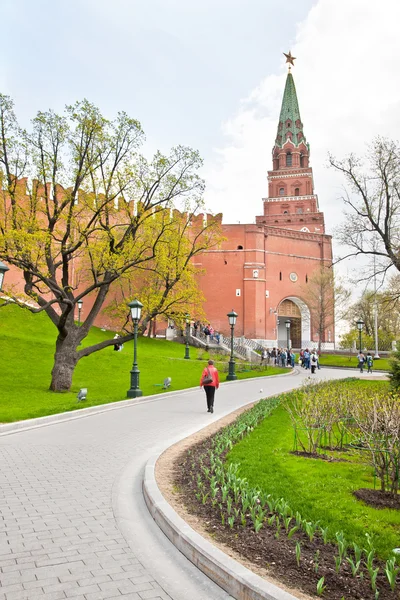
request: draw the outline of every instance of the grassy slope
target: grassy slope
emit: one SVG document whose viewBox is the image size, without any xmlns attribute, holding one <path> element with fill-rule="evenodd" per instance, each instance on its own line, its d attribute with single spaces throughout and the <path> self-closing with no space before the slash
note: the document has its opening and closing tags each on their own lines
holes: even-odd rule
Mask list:
<svg viewBox="0 0 400 600">
<path fill-rule="evenodd" d="M 262 488 L 275 497 L 284 497 L 294 511 L 299 511 L 306 519 L 315 521 L 320 520 L 322 526 L 329 526 L 329 531 L 334 535 L 336 531 L 343 530 L 347 539 L 365 547 L 365 534 L 368 530 L 375 538 L 375 546 L 382 557 L 389 555 L 392 549 L 399 546 L 400 522 L 400 511 L 386 509 L 382 510 L 374 509 L 355 499 L 351 491 L 364 487 L 373 487 L 373 473 L 371 468 L 356 462 L 332 462 L 295 456 L 291 453 L 294 441 L 293 430 L 288 415 L 282 407 L 278 407 L 257 429 L 235 446 L 228 456 L 228 462 L 241 463 L 240 470 L 241 476 L 247 477 L 251 485 Z M 375 382 L 362 382 L 368 385 Z"/>
<path fill-rule="evenodd" d="M 125 344 L 122 352 L 114 352 L 112 346 L 82 359 L 76 367 L 71 393 L 57 394 L 48 391 L 55 347 L 56 329 L 44 313 L 34 315 L 15 306 L 8 306 L 0 310 L 0 346 L 2 369 L 0 391 L 0 422 L 8 422 L 62 412 L 124 399 L 130 384 L 130 371 L 133 359 L 133 342 Z M 190 349 L 192 360 L 183 360 L 184 348 L 181 344 L 146 338 L 138 338 L 138 359 L 140 371 L 140 386 L 145 396 L 161 393 L 161 387 L 153 384 L 162 384 L 166 377 L 172 377 L 172 390 L 198 386 L 201 373 L 207 355 L 203 353 L 202 362 L 196 359 L 201 353 L 194 348 Z M 114 336 L 110 333 L 93 328 L 83 345 L 89 345 Z M 243 378 L 287 372 L 283 369 L 270 368 L 263 373 L 256 372 L 238 373 L 238 378 Z M 88 387 L 88 400 L 77 404 L 76 395 L 81 387 Z M 221 381 L 225 378 L 222 372 Z"/>
</svg>

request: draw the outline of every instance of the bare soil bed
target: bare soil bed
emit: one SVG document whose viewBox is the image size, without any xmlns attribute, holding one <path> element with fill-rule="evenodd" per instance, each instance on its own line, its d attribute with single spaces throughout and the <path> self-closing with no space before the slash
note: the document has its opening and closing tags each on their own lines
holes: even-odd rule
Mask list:
<svg viewBox="0 0 400 600">
<path fill-rule="evenodd" d="M 235 419 L 240 413 L 249 408 L 248 406 L 214 423 L 200 432 L 174 446 L 161 456 L 157 464 L 156 471 L 157 482 L 164 496 L 185 521 L 225 552 L 255 572 L 290 592 L 299 599 L 316 598 L 316 586 L 319 579 L 324 576 L 326 588 L 321 598 L 329 600 L 374 600 L 375 594 L 371 589 L 370 580 L 365 568 L 363 577 L 352 577 L 350 565 L 345 561 L 342 565 L 339 573 L 335 573 L 335 562 L 334 557 L 337 553 L 336 545 L 324 544 L 320 538 L 315 538 L 311 543 L 305 534 L 296 532 L 290 541 L 287 537 L 283 525 L 277 538 L 276 528 L 264 526 L 256 535 L 249 519 L 245 528 L 236 523 L 231 530 L 227 524 L 222 525 L 218 507 L 213 508 L 210 503 L 202 504 L 195 499 L 195 485 L 189 474 L 191 465 L 196 455 L 204 453 L 204 448 L 209 442 L 208 438 Z M 391 592 L 382 567 L 377 580 L 377 587 L 380 591 L 379 600 L 399 600 L 399 595 L 395 592 Z M 295 550 L 296 541 L 301 542 L 301 558 L 299 567 L 297 564 Z M 191 453 L 189 459 L 187 455 L 189 448 Z"/>
</svg>

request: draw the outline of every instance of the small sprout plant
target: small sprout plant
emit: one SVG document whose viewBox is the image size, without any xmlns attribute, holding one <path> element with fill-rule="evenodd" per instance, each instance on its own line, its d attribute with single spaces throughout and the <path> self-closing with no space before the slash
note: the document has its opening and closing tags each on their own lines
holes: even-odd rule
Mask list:
<svg viewBox="0 0 400 600">
<path fill-rule="evenodd" d="M 297 541 L 295 550 L 297 566 L 299 567 L 300 566 L 301 554 L 301 545 L 299 541 L 298 543 Z"/>
<path fill-rule="evenodd" d="M 326 589 L 325 581 L 325 577 L 321 577 L 317 583 L 317 594 L 318 596 L 322 596 L 322 595 Z"/>
</svg>

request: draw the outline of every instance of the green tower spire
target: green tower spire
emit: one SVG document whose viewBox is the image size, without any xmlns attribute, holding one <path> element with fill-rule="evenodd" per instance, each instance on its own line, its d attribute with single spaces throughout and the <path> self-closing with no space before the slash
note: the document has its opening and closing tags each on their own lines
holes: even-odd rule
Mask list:
<svg viewBox="0 0 400 600">
<path fill-rule="evenodd" d="M 296 91 L 293 77 L 290 71 L 287 76 L 280 114 L 277 134 L 275 142 L 275 146 L 282 147 L 285 143 L 289 137 L 295 146 L 298 146 L 302 142 L 308 147 L 304 134 L 300 114 Z"/>
</svg>

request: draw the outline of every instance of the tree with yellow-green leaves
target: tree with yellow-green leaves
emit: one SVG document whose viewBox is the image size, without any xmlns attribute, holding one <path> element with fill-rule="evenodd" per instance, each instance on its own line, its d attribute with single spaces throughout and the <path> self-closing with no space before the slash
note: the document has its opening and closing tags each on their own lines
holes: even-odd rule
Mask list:
<svg viewBox="0 0 400 600">
<path fill-rule="evenodd" d="M 155 277 L 166 276 L 162 266 L 167 247 L 171 246 L 172 255 L 182 271 L 179 282 L 185 277 L 185 252 L 193 252 L 192 245 L 185 242 L 170 244 L 182 227 L 181 220 L 194 221 L 194 215 L 201 209 L 204 184 L 197 172 L 202 162 L 197 152 L 182 146 L 172 149 L 169 154 L 156 153 L 151 162 L 138 153 L 144 136 L 140 123 L 121 111 L 113 121 L 106 119 L 94 105 L 84 100 L 66 108 L 62 116 L 50 111 L 37 113 L 30 131 L 22 131 L 16 119 L 12 99 L 0 94 L 0 259 L 21 270 L 26 297 L 35 302 L 35 306 L 22 303 L 19 297 L 14 298 L 20 305 L 33 312 L 45 312 L 57 329 L 57 335 L 50 389 L 56 391 L 69 391 L 75 366 L 81 358 L 113 344 L 113 340 L 78 349 L 104 304 L 111 289 L 121 280 L 135 279 L 143 281 L 153 273 Z M 217 220 L 210 219 L 187 236 L 192 241 L 198 236 L 195 247 L 205 249 L 219 242 L 220 234 Z M 74 322 L 76 303 L 86 297 L 93 298 L 93 305 L 80 327 Z M 124 342 L 134 338 L 130 330 L 120 341 Z M 165 287 L 166 295 L 181 284 Z M 187 216 L 178 218 L 174 207 Z M 189 255 L 187 266 L 189 273 L 192 268 Z"/>
<path fill-rule="evenodd" d="M 171 214 L 159 209 L 153 216 L 153 226 L 158 230 L 165 219 L 169 224 L 164 229 L 164 235 L 152 260 L 147 263 L 145 269 L 138 268 L 131 277 L 122 276 L 118 283 L 120 290 L 118 297 L 106 310 L 111 315 L 120 319 L 122 329 L 127 328 L 129 321 L 126 314 L 126 302 L 136 294 L 143 304 L 140 328 L 143 332 L 158 315 L 166 319 L 171 318 L 183 328 L 187 314 L 193 319 L 204 319 L 203 305 L 204 298 L 198 284 L 198 276 L 204 271 L 196 265 L 194 258 L 201 252 L 219 244 L 222 240 L 218 221 L 213 219 L 207 222 L 190 214 L 175 211 Z"/>
</svg>

